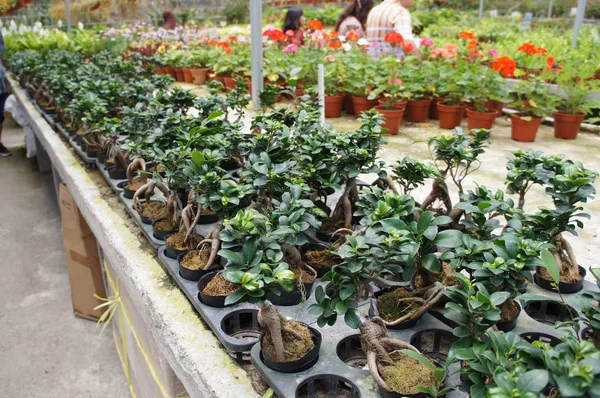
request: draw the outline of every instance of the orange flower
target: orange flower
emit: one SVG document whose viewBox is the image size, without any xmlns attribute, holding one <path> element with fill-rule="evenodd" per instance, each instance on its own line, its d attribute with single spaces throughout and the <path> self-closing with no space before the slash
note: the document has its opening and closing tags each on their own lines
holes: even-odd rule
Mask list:
<svg viewBox="0 0 600 398">
<path fill-rule="evenodd" d="M 415 45 L 412 43 L 406 43 L 408 44 L 403 44 L 403 51 L 407 53 L 410 53 L 414 51 L 415 49 Z"/>
<path fill-rule="evenodd" d="M 231 47 L 227 47 L 223 49 L 223 51 L 225 54 L 229 54 L 232 53 L 232 49 Z"/>
<path fill-rule="evenodd" d="M 516 62 L 508 56 L 503 56 L 496 59 L 492 65 L 493 71 L 499 71 L 503 76 L 508 77 L 514 77 L 514 73 L 516 68 Z"/>
<path fill-rule="evenodd" d="M 470 50 L 475 50 L 477 47 L 477 41 L 475 39 L 471 39 L 467 47 Z"/>
<path fill-rule="evenodd" d="M 472 32 L 468 31 L 462 31 L 460 32 L 459 33 L 459 37 L 464 39 L 473 40 L 476 38 L 474 34 Z"/>
<path fill-rule="evenodd" d="M 238 39 L 236 36 L 229 36 L 229 40 L 233 43 L 237 43 Z"/>
<path fill-rule="evenodd" d="M 545 48 L 539 47 L 538 47 L 536 52 L 541 55 L 546 56 L 547 54 L 547 50 Z"/>
<path fill-rule="evenodd" d="M 221 47 L 225 48 L 230 47 L 230 44 L 228 42 L 222 41 L 217 43 L 217 47 Z"/>
<path fill-rule="evenodd" d="M 341 41 L 336 39 L 336 40 L 331 41 L 328 46 L 333 49 L 340 49 L 342 47 L 342 43 Z"/>
<path fill-rule="evenodd" d="M 518 51 L 531 55 L 538 54 L 545 56 L 547 55 L 547 49 L 546 49 L 542 47 L 538 47 L 534 44 L 525 42 L 518 49 Z"/>
<path fill-rule="evenodd" d="M 334 31 L 329 32 L 326 36 L 326 38 L 333 39 L 338 38 L 339 36 L 338 32 Z"/>
<path fill-rule="evenodd" d="M 308 21 L 307 26 L 308 28 L 316 31 L 323 30 L 323 23 L 315 19 L 313 19 Z"/>
<path fill-rule="evenodd" d="M 361 38 L 360 37 L 356 32 L 352 31 L 346 36 L 346 38 L 347 40 L 352 41 L 357 41 Z"/>
<path fill-rule="evenodd" d="M 404 43 L 404 39 L 403 39 L 402 35 L 395 31 L 386 34 L 385 39 L 384 37 L 385 42 L 395 45 L 399 44 L 400 45 Z"/>
</svg>

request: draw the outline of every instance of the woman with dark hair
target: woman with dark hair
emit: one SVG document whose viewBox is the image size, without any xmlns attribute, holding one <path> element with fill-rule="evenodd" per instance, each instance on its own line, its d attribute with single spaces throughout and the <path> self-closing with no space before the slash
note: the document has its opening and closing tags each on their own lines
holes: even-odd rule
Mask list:
<svg viewBox="0 0 600 398">
<path fill-rule="evenodd" d="M 350 32 L 354 32 L 361 37 L 365 36 L 364 28 L 366 23 L 367 17 L 374 4 L 374 0 L 353 0 L 352 4 L 348 5 L 339 18 L 336 25 L 336 30 L 340 36 L 347 36 Z"/>
<path fill-rule="evenodd" d="M 177 26 L 177 22 L 176 17 L 173 12 L 169 11 L 165 11 L 162 16 L 163 20 L 163 24 L 162 27 L 166 29 L 173 29 Z"/>
<path fill-rule="evenodd" d="M 283 26 L 283 32 L 292 31 L 296 33 L 300 31 L 301 27 L 305 24 L 306 20 L 302 9 L 298 7 L 290 7 L 287 12 Z"/>
</svg>

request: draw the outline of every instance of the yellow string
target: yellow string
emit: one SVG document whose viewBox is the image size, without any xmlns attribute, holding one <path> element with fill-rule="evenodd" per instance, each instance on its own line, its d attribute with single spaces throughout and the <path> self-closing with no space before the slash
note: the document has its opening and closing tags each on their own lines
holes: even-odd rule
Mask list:
<svg viewBox="0 0 600 398">
<path fill-rule="evenodd" d="M 157 374 L 150 358 L 139 338 L 134 328 L 126 308 L 123 303 L 120 294 L 120 281 L 117 279 L 116 285 L 107 266 L 106 261 L 103 264 L 105 270 L 108 282 L 115 295 L 105 298 L 95 295 L 93 296 L 104 302 L 94 309 L 107 308 L 105 312 L 98 321 L 98 326 L 101 322 L 105 322 L 99 334 L 102 334 L 113 318 L 115 312 L 119 309 L 119 322 L 121 333 L 121 337 L 122 347 L 119 346 L 117 335 L 113 329 L 113 336 L 118 355 L 125 373 L 132 397 L 136 397 L 131 378 L 131 372 L 127 352 L 127 341 L 125 331 L 125 321 L 145 361 L 156 384 L 159 388 L 162 394 L 163 398 L 170 398 L 160 379 Z"/>
</svg>

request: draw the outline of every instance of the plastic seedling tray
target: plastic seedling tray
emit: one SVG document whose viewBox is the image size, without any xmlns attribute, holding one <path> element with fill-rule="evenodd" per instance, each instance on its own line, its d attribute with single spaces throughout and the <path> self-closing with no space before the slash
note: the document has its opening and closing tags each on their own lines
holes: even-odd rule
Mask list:
<svg viewBox="0 0 600 398">
<path fill-rule="evenodd" d="M 152 225 L 143 223 L 140 216 L 137 211 L 133 210 L 133 200 L 125 198 L 122 191 L 118 196 L 121 201 L 125 206 L 128 213 L 133 219 L 140 228 L 148 241 L 156 250 L 165 244 L 165 241 L 161 239 L 158 239 L 153 236 L 153 229 Z M 153 197 L 152 200 L 161 200 L 157 197 Z"/>
<path fill-rule="evenodd" d="M 358 390 L 360 395 L 350 395 L 363 398 L 374 397 L 381 397 L 378 387 L 366 366 L 360 368 L 349 365 L 343 359 L 356 358 L 362 355 L 362 351 L 356 350 L 358 330 L 350 329 L 340 318 L 337 323 L 332 327 L 319 328 L 314 321 L 309 325 L 320 331 L 323 339 L 317 363 L 309 369 L 301 372 L 287 374 L 274 371 L 267 367 L 262 361 L 260 351 L 260 344 L 256 344 L 251 351 L 251 361 L 279 397 L 296 397 L 299 390 L 307 380 L 322 379 L 335 383 L 335 379 L 343 379 L 348 391 Z M 388 334 L 394 338 L 408 342 L 417 332 L 429 329 L 439 329 L 451 332 L 450 328 L 429 314 L 425 314 L 414 328 L 400 330 L 388 330 Z M 457 372 L 459 365 L 455 364 L 450 369 L 451 376 L 447 379 L 447 385 L 458 384 L 459 376 Z M 447 394 L 447 397 L 466 397 L 467 395 L 458 391 Z M 368 312 L 368 304 L 360 307 L 360 311 L 364 313 Z M 312 397 L 317 395 L 306 394 L 303 388 L 301 396 Z"/>
<path fill-rule="evenodd" d="M 86 152 L 82 150 L 73 137 L 69 137 L 69 143 L 71 146 L 75 151 L 84 161 L 88 166 L 88 167 L 95 168 L 97 167 L 96 160 L 96 158 L 92 158 L 88 156 Z"/>
<path fill-rule="evenodd" d="M 122 192 L 122 189 L 117 186 L 120 182 L 125 181 L 125 179 L 111 179 L 107 170 L 106 169 L 104 164 L 100 164 L 96 158 L 95 163 L 97 167 L 97 168 L 100 172 L 113 191 L 118 194 Z"/>
</svg>

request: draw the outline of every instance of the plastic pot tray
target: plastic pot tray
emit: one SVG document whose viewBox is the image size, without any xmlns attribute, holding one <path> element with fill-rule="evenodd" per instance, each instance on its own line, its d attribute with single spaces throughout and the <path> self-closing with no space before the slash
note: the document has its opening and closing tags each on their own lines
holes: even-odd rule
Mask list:
<svg viewBox="0 0 600 398">
<path fill-rule="evenodd" d="M 131 216 L 142 231 L 144 235 L 152 246 L 156 249 L 160 248 L 161 246 L 165 245 L 165 241 L 158 239 L 153 236 L 153 229 L 152 225 L 146 224 L 143 223 L 140 216 L 137 211 L 133 210 L 133 200 L 125 198 L 123 192 L 119 192 L 118 196 L 121 202 L 125 205 L 127 213 Z M 151 199 L 156 200 L 161 200 L 156 197 L 152 197 Z"/>
<path fill-rule="evenodd" d="M 104 164 L 100 164 L 98 160 L 96 158 L 95 161 L 97 168 L 100 172 L 113 191 L 118 194 L 122 192 L 122 188 L 119 188 L 118 185 L 121 182 L 126 180 L 124 179 L 111 179 L 106 169 Z"/>
</svg>

